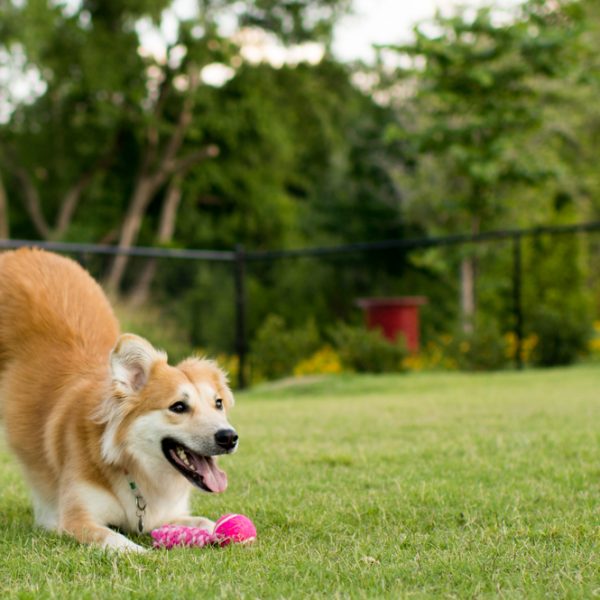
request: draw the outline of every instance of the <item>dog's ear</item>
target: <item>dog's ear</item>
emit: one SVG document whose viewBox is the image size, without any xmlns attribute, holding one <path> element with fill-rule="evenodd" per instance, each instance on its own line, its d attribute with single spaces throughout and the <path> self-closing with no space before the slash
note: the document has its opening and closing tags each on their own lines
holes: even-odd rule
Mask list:
<svg viewBox="0 0 600 600">
<path fill-rule="evenodd" d="M 111 353 L 110 364 L 113 382 L 131 391 L 136 392 L 143 388 L 148 380 L 152 366 L 158 360 L 166 360 L 166 355 L 156 349 L 145 339 L 133 334 L 123 334 L 119 338 L 115 347 Z"/>
</svg>

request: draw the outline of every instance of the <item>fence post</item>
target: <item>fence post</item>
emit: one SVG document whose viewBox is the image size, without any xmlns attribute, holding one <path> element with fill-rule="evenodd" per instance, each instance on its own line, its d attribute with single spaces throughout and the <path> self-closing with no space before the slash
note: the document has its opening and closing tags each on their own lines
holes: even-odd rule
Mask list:
<svg viewBox="0 0 600 600">
<path fill-rule="evenodd" d="M 246 380 L 245 373 L 246 367 L 245 363 L 247 349 L 246 332 L 246 283 L 245 279 L 246 273 L 246 255 L 243 245 L 237 245 L 235 251 L 235 313 L 236 333 L 235 346 L 238 359 L 238 387 L 243 390 L 246 386 Z"/>
<path fill-rule="evenodd" d="M 523 366 L 522 346 L 523 342 L 523 321 L 522 298 L 522 238 L 521 234 L 517 234 L 513 236 L 513 304 L 515 328 L 515 338 L 516 342 L 515 351 L 515 365 L 517 369 L 522 370 Z"/>
</svg>

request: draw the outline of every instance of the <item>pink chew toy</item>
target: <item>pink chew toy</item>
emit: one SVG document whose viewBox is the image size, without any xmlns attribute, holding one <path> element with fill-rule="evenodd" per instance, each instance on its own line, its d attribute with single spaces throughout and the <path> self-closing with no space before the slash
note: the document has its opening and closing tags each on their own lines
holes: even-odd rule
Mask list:
<svg viewBox="0 0 600 600">
<path fill-rule="evenodd" d="M 198 528 L 174 525 L 163 525 L 162 527 L 153 530 L 151 533 L 154 548 L 163 548 L 169 550 L 175 547 L 181 546 L 194 547 L 202 547 L 208 544 L 212 543 L 212 534 L 205 530 Z"/>
<path fill-rule="evenodd" d="M 158 549 L 163 548 L 168 550 L 177 547 L 203 547 L 210 544 L 225 546 L 231 543 L 250 543 L 256 539 L 257 534 L 255 526 L 249 518 L 238 514 L 226 514 L 216 522 L 213 534 L 201 528 L 172 525 L 165 525 L 152 531 L 153 547 Z"/>
</svg>

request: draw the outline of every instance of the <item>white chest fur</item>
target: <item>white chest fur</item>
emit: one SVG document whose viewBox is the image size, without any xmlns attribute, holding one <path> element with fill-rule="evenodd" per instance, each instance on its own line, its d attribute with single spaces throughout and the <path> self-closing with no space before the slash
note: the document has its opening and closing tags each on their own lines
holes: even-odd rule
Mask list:
<svg viewBox="0 0 600 600">
<path fill-rule="evenodd" d="M 90 515 L 98 524 L 111 525 L 132 533 L 140 533 L 138 526 L 141 515 L 143 527 L 142 532 L 147 533 L 153 529 L 188 514 L 190 486 L 185 481 L 167 480 L 160 489 L 150 488 L 145 490 L 137 486 L 136 493 L 131 488 L 127 478 L 124 474 L 115 484 L 112 494 L 96 486 L 89 484 L 80 484 L 78 494 Z M 145 507 L 142 511 L 139 507 L 140 501 L 136 498 L 136 494 L 144 500 Z"/>
</svg>

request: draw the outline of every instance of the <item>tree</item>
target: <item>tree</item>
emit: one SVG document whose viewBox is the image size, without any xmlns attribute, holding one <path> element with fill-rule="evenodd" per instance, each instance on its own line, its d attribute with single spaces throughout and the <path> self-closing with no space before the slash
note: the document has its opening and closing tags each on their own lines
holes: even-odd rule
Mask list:
<svg viewBox="0 0 600 600">
<path fill-rule="evenodd" d="M 0 28 L 0 49 L 13 56 L 21 52 L 44 80 L 46 88 L 32 105 L 19 105 L 3 130 L 0 158 L 5 174 L 11 173 L 10 192 L 19 197 L 37 235 L 46 238 L 65 238 L 84 195 L 92 196 L 93 185 L 116 170 L 116 161 L 128 161 L 128 181 L 121 186 L 129 201 L 115 202 L 110 220 L 98 234 L 105 238 L 117 226 L 117 243 L 124 250 L 137 241 L 145 215 L 152 201 L 169 187 L 170 182 L 217 155 L 219 149 L 194 125 L 196 107 L 205 90 L 201 78 L 202 67 L 214 63 L 240 65 L 239 46 L 220 35 L 218 23 L 225 13 L 238 19 L 239 25 L 259 27 L 288 44 L 312 38 L 326 42 L 337 15 L 348 6 L 347 0 L 319 0 L 312 2 L 210 0 L 199 1 L 193 17 L 176 19 L 178 31 L 166 44 L 164 57 L 141 51 L 137 23 L 159 23 L 167 10 L 173 18 L 172 0 L 85 0 L 71 9 L 51 1 L 31 0 L 24 2 L 9 2 L 3 4 Z M 119 289 L 127 262 L 122 255 L 112 265 L 107 281 L 112 288 Z"/>
<path fill-rule="evenodd" d="M 126 121 L 126 107 L 144 92 L 144 83 L 140 76 L 143 65 L 137 54 L 137 37 L 133 31 L 122 35 L 111 35 L 114 29 L 108 10 L 91 24 L 91 8 L 84 3 L 75 14 L 68 14 L 57 3 L 27 2 L 17 4 L 5 3 L 0 40 L 9 56 L 23 55 L 45 80 L 45 89 L 35 102 L 16 106 L 11 119 L 3 129 L 0 157 L 7 173 L 14 173 L 13 197 L 19 197 L 38 237 L 56 239 L 64 236 L 71 223 L 82 197 L 93 183 L 97 174 L 110 166 L 119 149 L 120 136 Z"/>
<path fill-rule="evenodd" d="M 371 97 L 352 86 L 352 70 L 327 57 L 317 65 L 302 64 L 275 69 L 267 64 L 243 65 L 225 86 L 208 90 L 199 98 L 196 126 L 221 150 L 218 159 L 190 172 L 181 182 L 180 214 L 172 244 L 196 247 L 229 249 L 240 242 L 250 249 L 284 248 L 401 236 L 402 228 L 399 193 L 389 172 L 398 158 L 381 138 L 381 129 L 391 118 L 390 110 L 376 104 Z M 291 326 L 302 327 L 312 313 L 323 322 L 357 313 L 354 301 L 359 294 L 382 292 L 404 261 L 398 255 L 368 262 L 366 257 L 354 255 L 347 269 L 311 261 L 265 265 L 252 264 L 248 269 L 250 302 L 249 331 L 255 331 L 276 306 Z M 162 269 L 158 261 L 152 296 L 169 302 L 193 332 L 195 345 L 228 350 L 230 318 L 229 272 L 211 266 Z M 140 238 L 144 244 L 153 243 L 162 223 L 166 204 L 151 206 Z M 203 314 L 210 314 L 212 319 L 201 319 Z"/>
<path fill-rule="evenodd" d="M 0 172 L 0 239 L 5 239 L 9 238 L 9 226 L 8 207 L 8 203 L 7 196 L 2 177 Z"/>
<path fill-rule="evenodd" d="M 399 86 L 411 96 L 410 103 L 401 105 L 405 115 L 388 133 L 391 138 L 404 143 L 414 153 L 413 167 L 406 178 L 426 183 L 418 189 L 428 192 L 408 199 L 408 209 L 415 218 L 435 223 L 446 233 L 465 227 L 474 234 L 499 222 L 509 214 L 506 189 L 518 185 L 537 185 L 551 174 L 549 169 L 527 145 L 526 139 L 541 128 L 543 114 L 539 107 L 543 99 L 548 101 L 544 82 L 562 79 L 571 64 L 573 40 L 578 34 L 578 14 L 570 5 L 549 9 L 545 3 L 535 0 L 523 6 L 520 13 L 508 22 L 497 22 L 490 8 L 479 9 L 472 18 L 464 10 L 449 18 L 438 14 L 427 31 L 417 26 L 414 43 L 390 48 L 395 52 L 412 61 L 412 69 L 399 68 L 393 75 L 393 86 L 387 91 L 394 95 Z M 477 259 L 470 253 L 461 260 L 461 301 L 464 329 L 471 330 L 476 306 L 475 284 L 477 273 Z"/>
</svg>

